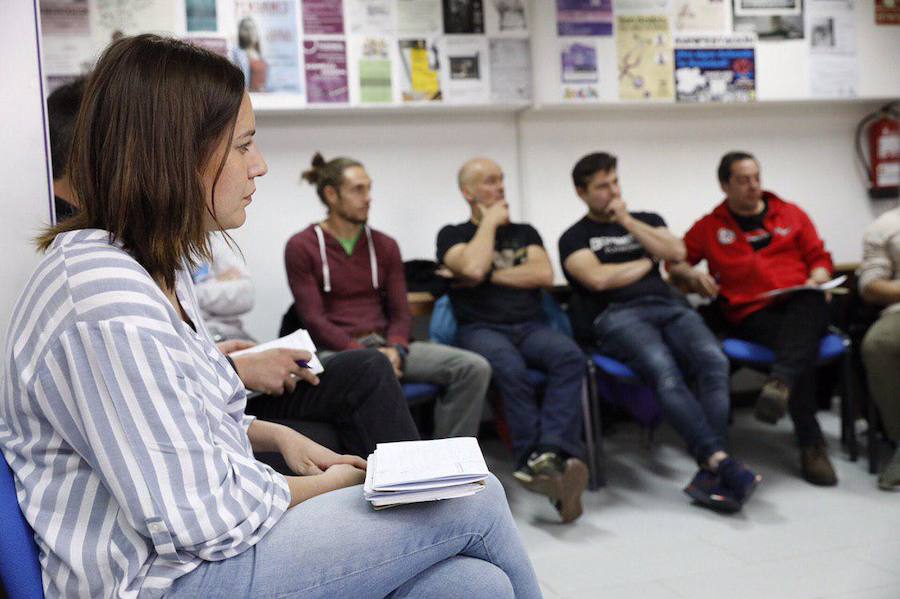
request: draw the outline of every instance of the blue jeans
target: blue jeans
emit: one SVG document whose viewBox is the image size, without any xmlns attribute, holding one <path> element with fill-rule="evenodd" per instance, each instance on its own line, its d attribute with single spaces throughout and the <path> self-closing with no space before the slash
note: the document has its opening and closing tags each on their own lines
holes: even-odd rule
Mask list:
<svg viewBox="0 0 900 599">
<path fill-rule="evenodd" d="M 360 485 L 317 496 L 290 509 L 270 532 L 252 548 L 230 559 L 205 564 L 177 580 L 166 598 L 213 598 L 250 597 L 263 599 L 292 597 L 315 598 L 447 597 L 538 598 L 541 594 L 536 577 L 523 547 L 499 481 L 491 475 L 483 492 L 470 497 L 409 505 L 376 512 L 363 498 Z"/>
<path fill-rule="evenodd" d="M 581 399 L 585 370 L 585 356 L 572 339 L 540 322 L 527 322 L 515 324 L 470 323 L 460 326 L 457 335 L 457 345 L 486 357 L 492 368 L 494 383 L 502 398 L 517 466 L 523 465 L 529 454 L 539 446 L 552 446 L 562 450 L 569 455 L 583 459 L 584 453 L 581 441 L 583 422 Z M 527 368 L 534 368 L 545 373 L 547 380 L 542 404 L 537 402 L 537 391 L 527 375 Z"/>
<path fill-rule="evenodd" d="M 701 317 L 681 299 L 650 296 L 620 304 L 611 304 L 594 322 L 594 330 L 600 352 L 625 363 L 647 384 L 654 389 L 665 417 L 687 443 L 690 452 L 701 464 L 716 451 L 725 450 L 730 400 L 729 383 L 729 364 L 718 341 L 704 323 Z M 685 376 L 694 382 L 696 394 L 688 386 Z"/>
</svg>

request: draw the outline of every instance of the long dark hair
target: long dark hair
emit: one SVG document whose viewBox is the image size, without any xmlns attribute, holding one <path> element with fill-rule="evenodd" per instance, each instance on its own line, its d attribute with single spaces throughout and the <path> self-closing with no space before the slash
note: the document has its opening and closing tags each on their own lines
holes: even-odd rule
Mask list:
<svg viewBox="0 0 900 599">
<path fill-rule="evenodd" d="M 66 169 L 80 208 L 77 215 L 45 231 L 36 242 L 45 251 L 59 233 L 93 227 L 108 231 L 155 279 L 172 288 L 176 271 L 187 261 L 194 266 L 198 260 L 211 258 L 204 221 L 206 206 L 202 174 L 224 139 L 231 139 L 244 92 L 244 77 L 240 70 L 220 55 L 174 39 L 147 34 L 119 39 L 104 51 L 87 83 L 75 128 L 71 151 Z M 215 202 L 215 189 L 228 153 L 219 157 L 211 192 Z"/>
</svg>

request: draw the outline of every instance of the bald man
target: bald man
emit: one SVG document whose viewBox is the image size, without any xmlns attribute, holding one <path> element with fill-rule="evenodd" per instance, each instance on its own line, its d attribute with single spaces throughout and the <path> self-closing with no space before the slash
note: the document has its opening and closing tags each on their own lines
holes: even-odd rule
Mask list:
<svg viewBox="0 0 900 599">
<path fill-rule="evenodd" d="M 573 340 L 547 326 L 542 306 L 542 289 L 553 285 L 553 270 L 538 232 L 530 225 L 510 222 L 502 169 L 493 160 L 477 157 L 465 163 L 459 171 L 458 185 L 471 211 L 470 221 L 442 228 L 437 237 L 437 259 L 453 273 L 456 283 L 449 293 L 458 325 L 457 345 L 483 355 L 492 366 L 494 383 L 502 397 L 516 461 L 515 478 L 528 489 L 548 496 L 565 523 L 575 520 L 582 512 L 581 499 L 588 477 L 581 440 L 582 422 L 580 398 L 585 366 L 583 354 Z M 529 367 L 546 373 L 547 381 L 543 401 L 538 401 L 536 390 L 526 374 Z"/>
</svg>

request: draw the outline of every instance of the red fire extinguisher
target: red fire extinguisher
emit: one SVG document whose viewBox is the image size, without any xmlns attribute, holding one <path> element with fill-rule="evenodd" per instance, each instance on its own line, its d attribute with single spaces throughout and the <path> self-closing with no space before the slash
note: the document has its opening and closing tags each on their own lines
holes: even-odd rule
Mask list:
<svg viewBox="0 0 900 599">
<path fill-rule="evenodd" d="M 900 198 L 900 109 L 900 102 L 895 101 L 884 106 L 877 112 L 868 115 L 858 124 L 856 136 L 857 154 L 861 164 L 865 170 L 869 181 L 869 197 L 873 199 Z M 868 162 L 863 150 L 865 137 L 868 142 Z"/>
</svg>

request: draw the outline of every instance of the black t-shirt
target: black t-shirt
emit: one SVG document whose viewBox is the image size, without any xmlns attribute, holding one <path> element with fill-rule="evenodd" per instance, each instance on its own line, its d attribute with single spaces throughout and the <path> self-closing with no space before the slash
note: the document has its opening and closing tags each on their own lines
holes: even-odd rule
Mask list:
<svg viewBox="0 0 900 599">
<path fill-rule="evenodd" d="M 486 282 L 474 287 L 453 287 L 449 292 L 455 315 L 459 323 L 484 322 L 510 324 L 542 319 L 541 289 L 520 289 Z M 496 229 L 493 263 L 495 271 L 523 264 L 527 261 L 527 249 L 531 244 L 543 247 L 542 238 L 531 225 L 511 223 Z M 457 244 L 470 242 L 478 228 L 471 221 L 455 225 L 446 225 L 439 233 L 437 239 L 437 261 L 441 264 L 447 251 Z"/>
<path fill-rule="evenodd" d="M 587 248 L 592 250 L 602 264 L 617 264 L 648 257 L 646 250 L 635 237 L 619 224 L 597 222 L 585 216 L 566 231 L 559 240 L 559 254 L 561 265 L 574 252 Z M 584 286 L 563 267 L 563 271 L 573 290 L 570 311 L 577 337 L 591 337 L 590 329 L 592 321 L 612 303 L 624 303 L 641 297 L 652 296 L 674 297 L 674 291 L 662 278 L 658 267 L 654 267 L 642 278 L 627 286 L 600 292 L 593 291 Z M 653 227 L 666 226 L 664 220 L 656 213 L 634 212 L 632 217 Z"/>
<path fill-rule="evenodd" d="M 772 236 L 770 232 L 764 228 L 764 220 L 767 213 L 768 206 L 767 201 L 765 207 L 760 214 L 751 216 L 741 216 L 728 209 L 744 233 L 746 241 L 752 246 L 754 251 L 758 251 L 766 247 L 770 244 Z"/>
</svg>

